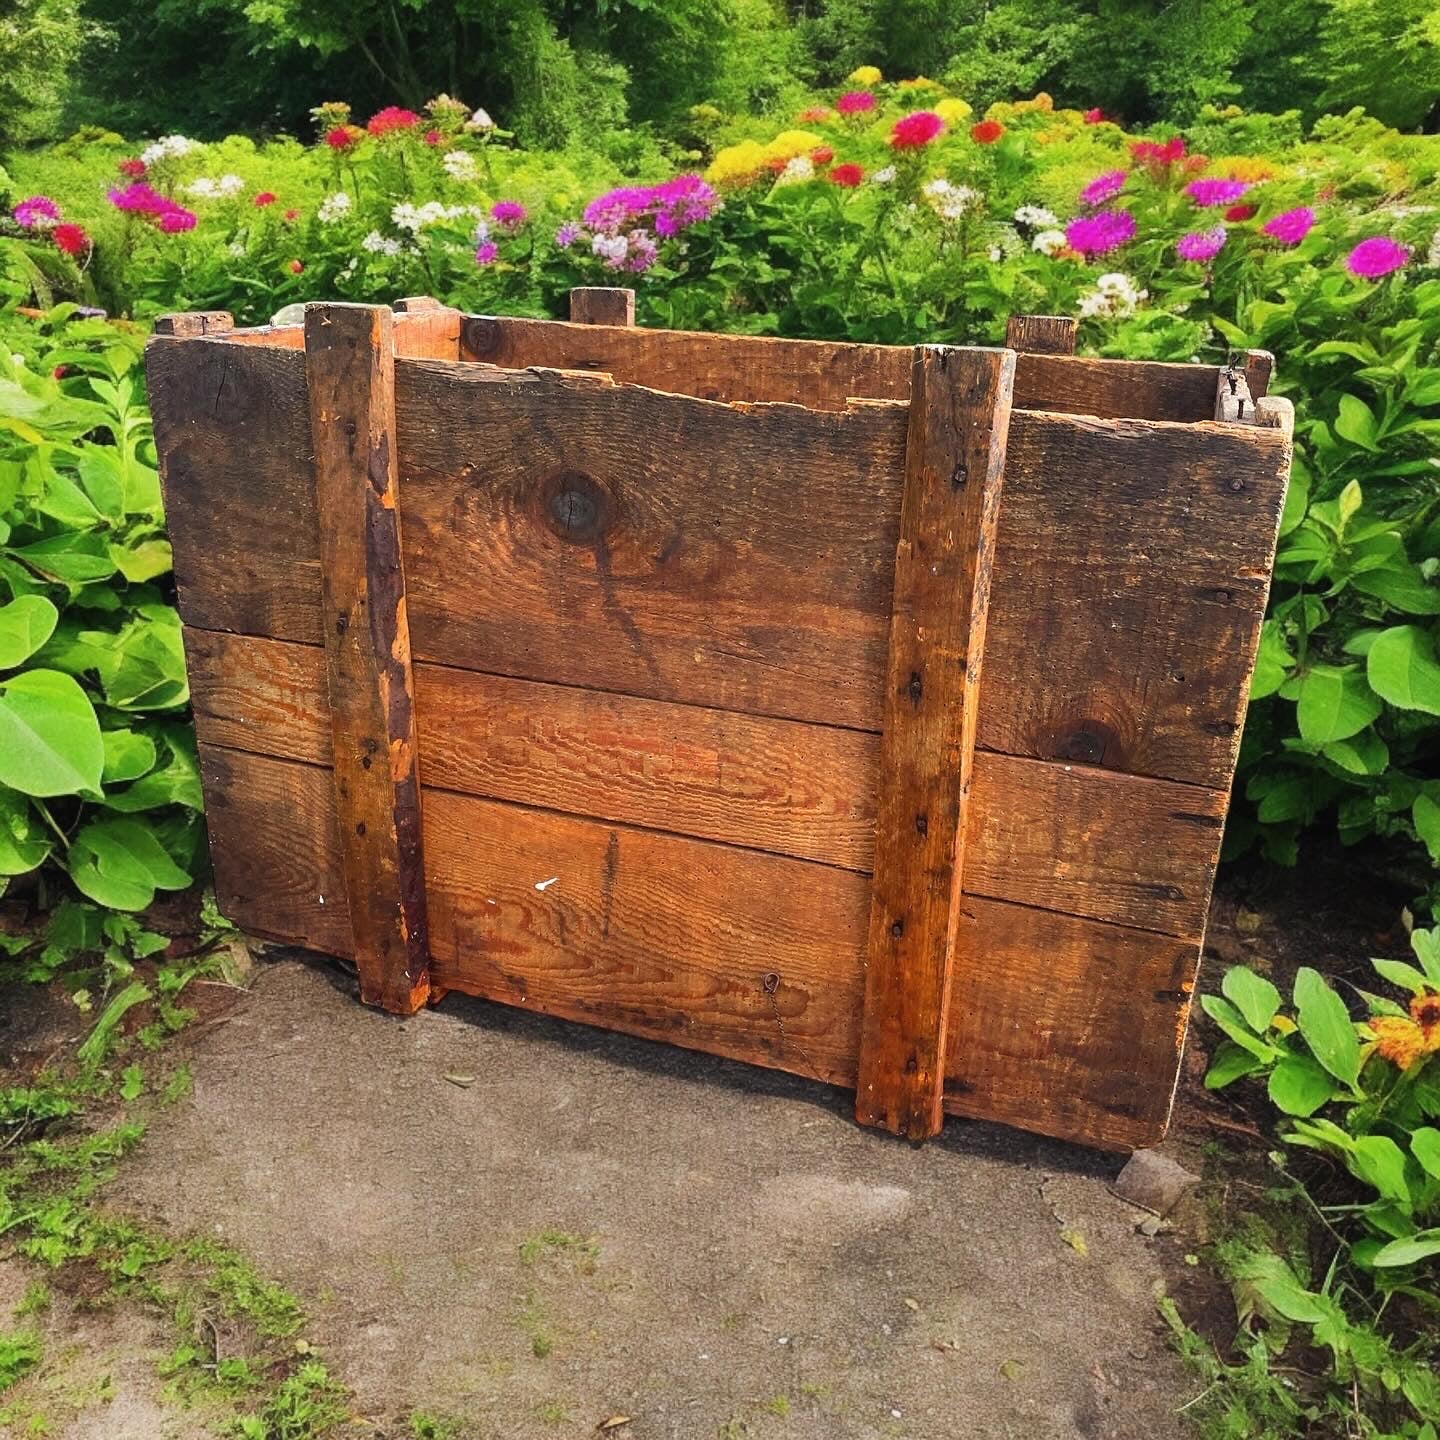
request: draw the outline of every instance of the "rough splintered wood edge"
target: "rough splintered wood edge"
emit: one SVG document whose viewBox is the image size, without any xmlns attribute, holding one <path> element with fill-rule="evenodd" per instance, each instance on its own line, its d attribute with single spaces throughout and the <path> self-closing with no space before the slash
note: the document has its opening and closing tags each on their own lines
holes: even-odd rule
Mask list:
<svg viewBox="0 0 1440 1440">
<path fill-rule="evenodd" d="M 179 338 L 192 338 L 209 335 L 217 335 L 232 331 L 234 327 L 233 314 L 223 311 L 169 312 L 156 318 L 153 329 L 154 334 Z"/>
<path fill-rule="evenodd" d="M 305 366 L 315 459 L 314 480 L 320 533 L 321 575 L 339 832 L 362 999 L 396 1013 L 413 1014 L 429 994 L 429 968 L 414 707 L 396 475 L 393 317 L 388 307 L 311 303 L 305 310 Z"/>
<path fill-rule="evenodd" d="M 1020 353 L 1074 355 L 1078 331 L 1078 319 L 1068 316 L 1022 314 L 1009 317 L 1006 329 L 1006 346 Z"/>
<path fill-rule="evenodd" d="M 927 346 L 915 350 L 890 640 L 856 1102 L 857 1120 L 919 1141 L 942 1127 L 949 1009 L 959 917 L 980 672 L 1016 360 L 1011 351 Z"/>
<path fill-rule="evenodd" d="M 614 287 L 575 287 L 570 290 L 569 305 L 571 323 L 579 323 L 631 327 L 635 326 L 636 306 L 636 295 L 633 289 Z"/>
</svg>

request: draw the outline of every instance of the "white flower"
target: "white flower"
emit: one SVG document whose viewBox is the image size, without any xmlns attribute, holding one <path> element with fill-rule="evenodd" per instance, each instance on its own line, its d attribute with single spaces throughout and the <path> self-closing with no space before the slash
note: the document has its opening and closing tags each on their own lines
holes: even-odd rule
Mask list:
<svg viewBox="0 0 1440 1440">
<path fill-rule="evenodd" d="M 221 176 L 217 183 L 217 190 L 221 196 L 232 196 L 242 191 L 245 187 L 245 181 L 238 175 L 230 173 Z"/>
<path fill-rule="evenodd" d="M 391 256 L 398 255 L 401 251 L 401 244 L 398 240 L 385 237 L 375 230 L 371 230 L 361 241 L 362 248 L 367 252 Z"/>
<path fill-rule="evenodd" d="M 1024 205 L 1016 209 L 1013 218 L 1018 224 L 1035 229 L 1054 228 L 1058 223 L 1056 215 L 1048 209 L 1033 205 Z"/>
<path fill-rule="evenodd" d="M 244 243 L 239 240 L 234 240 L 229 243 L 226 248 L 229 255 L 238 258 L 243 257 L 246 253 L 246 248 Z"/>
<path fill-rule="evenodd" d="M 808 155 L 795 156 L 787 162 L 776 183 L 781 184 L 798 183 L 814 179 L 814 164 Z"/>
<path fill-rule="evenodd" d="M 938 178 L 927 183 L 923 188 L 923 194 L 930 205 L 941 218 L 947 221 L 957 221 L 970 211 L 981 198 L 979 191 L 967 186 L 954 184 L 943 178 Z"/>
<path fill-rule="evenodd" d="M 486 219 L 480 218 L 477 222 L 473 234 L 473 243 L 477 246 L 486 242 L 490 237 L 490 225 Z"/>
<path fill-rule="evenodd" d="M 338 274 L 337 278 L 342 281 L 347 281 L 353 277 L 358 267 L 358 257 L 351 257 Z"/>
<path fill-rule="evenodd" d="M 603 234 L 598 234 L 593 237 L 591 245 L 592 253 L 613 265 L 617 265 L 624 261 L 628 254 L 630 240 L 624 235 L 611 236 Z"/>
<path fill-rule="evenodd" d="M 1032 249 L 1037 252 L 1052 257 L 1066 247 L 1067 242 L 1065 233 L 1058 229 L 1048 229 L 1037 233 L 1032 240 Z"/>
<path fill-rule="evenodd" d="M 188 153 L 195 148 L 195 142 L 179 134 L 162 137 L 141 151 L 140 158 L 148 167 L 168 158 L 178 158 Z"/>
<path fill-rule="evenodd" d="M 317 218 L 320 223 L 328 225 L 339 222 L 348 214 L 352 206 L 352 200 L 348 192 L 340 191 L 326 196 L 317 209 Z"/>
<path fill-rule="evenodd" d="M 1082 319 L 1100 316 L 1122 318 L 1133 314 L 1139 304 L 1148 298 L 1148 290 L 1137 288 L 1131 277 L 1119 272 L 1110 272 L 1097 278 L 1094 289 L 1081 297 L 1077 312 Z"/>
<path fill-rule="evenodd" d="M 465 129 L 471 131 L 487 131 L 495 128 L 495 123 L 486 110 L 482 107 L 476 109 L 466 123 Z"/>
<path fill-rule="evenodd" d="M 896 178 L 897 171 L 895 166 L 889 165 L 873 172 L 869 177 L 871 182 L 877 184 L 889 184 Z"/>
<path fill-rule="evenodd" d="M 1440 267 L 1440 229 L 1437 229 L 1430 241 L 1426 259 L 1426 264 L 1432 267 Z"/>
<path fill-rule="evenodd" d="M 477 171 L 475 159 L 469 152 L 461 150 L 451 150 L 442 155 L 442 165 L 447 174 L 453 179 L 460 182 L 468 182 L 476 179 Z"/>
<path fill-rule="evenodd" d="M 484 210 L 477 206 L 447 206 L 438 201 L 429 201 L 417 207 L 407 202 L 398 203 L 393 208 L 391 214 L 392 223 L 399 229 L 415 234 L 425 227 L 448 220 L 483 216 Z"/>
<path fill-rule="evenodd" d="M 218 192 L 217 184 L 214 180 L 207 177 L 200 177 L 191 182 L 186 186 L 184 192 L 187 196 L 200 199 L 214 198 Z"/>
</svg>

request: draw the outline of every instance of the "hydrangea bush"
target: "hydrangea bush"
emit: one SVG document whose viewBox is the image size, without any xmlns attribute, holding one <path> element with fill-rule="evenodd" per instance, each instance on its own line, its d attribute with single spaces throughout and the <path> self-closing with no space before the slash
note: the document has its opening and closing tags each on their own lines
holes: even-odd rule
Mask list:
<svg viewBox="0 0 1440 1440">
<path fill-rule="evenodd" d="M 966 100 L 923 78 L 888 84 L 874 67 L 861 67 L 841 87 L 784 117 L 728 116 L 712 105 L 695 107 L 663 170 L 625 177 L 592 156 L 525 153 L 486 112 L 441 95 L 421 112 L 388 106 L 363 123 L 339 102 L 317 107 L 312 141 L 193 143 L 179 135 L 121 149 L 117 136 L 27 160 L 6 201 L 0 264 L 41 284 L 142 317 L 167 308 L 228 308 L 251 324 L 308 297 L 374 301 L 425 292 L 471 311 L 558 315 L 573 284 L 633 284 L 641 324 L 893 342 L 997 343 L 1011 312 L 1075 313 L 1085 351 L 1145 359 L 1222 361 L 1232 349 L 1257 345 L 1277 352 L 1277 389 L 1297 401 L 1297 459 L 1227 845 L 1292 862 L 1305 826 L 1337 820 L 1342 838 L 1396 837 L 1401 854 L 1440 863 L 1440 470 L 1440 139 L 1399 135 L 1358 112 L 1321 120 L 1306 139 L 1294 118 L 1207 109 L 1188 134 L 1133 135 L 1098 110 L 1057 110 L 1044 94 L 974 114 Z M 1433 885 L 1433 869 L 1414 866 L 1415 889 Z"/>
</svg>

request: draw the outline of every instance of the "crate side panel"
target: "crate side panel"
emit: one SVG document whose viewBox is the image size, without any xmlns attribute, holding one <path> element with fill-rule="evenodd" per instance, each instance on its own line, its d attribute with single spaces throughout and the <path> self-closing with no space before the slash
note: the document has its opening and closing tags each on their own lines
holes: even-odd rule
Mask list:
<svg viewBox="0 0 1440 1440">
<path fill-rule="evenodd" d="M 317 643 L 322 639 L 320 569 L 304 353 L 265 345 L 235 345 L 232 339 L 152 339 L 146 350 L 147 373 L 181 615 L 191 625 Z"/>
<path fill-rule="evenodd" d="M 979 730 L 981 747 L 1011 754 L 1066 760 L 1227 790 L 1232 776 L 1288 473 L 1289 443 L 1279 432 L 1238 425 L 1177 426 L 1014 412 L 995 565 Z"/>
<path fill-rule="evenodd" d="M 787 406 L 730 407 L 574 375 L 507 372 L 402 359 L 397 365 L 397 405 L 410 622 L 415 656 L 460 667 L 765 715 L 873 729 L 879 725 L 903 466 L 906 407 L 866 405 L 851 412 L 815 412 Z"/>
</svg>

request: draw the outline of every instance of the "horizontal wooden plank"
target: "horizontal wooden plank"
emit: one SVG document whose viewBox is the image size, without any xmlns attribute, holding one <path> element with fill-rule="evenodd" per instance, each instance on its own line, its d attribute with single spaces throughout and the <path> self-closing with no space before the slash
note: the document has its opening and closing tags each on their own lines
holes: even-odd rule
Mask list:
<svg viewBox="0 0 1440 1440">
<path fill-rule="evenodd" d="M 439 982 L 507 1003 L 847 1085 L 853 1085 L 869 887 L 866 877 L 831 868 L 435 792 L 426 796 L 425 835 L 433 957 Z M 1191 942 L 971 897 L 962 910 L 962 940 L 979 962 L 956 977 L 945 1106 L 953 1113 L 989 1116 L 1041 1133 L 1120 1148 L 1154 1142 L 1168 1112 L 1198 947 Z M 202 746 L 220 909 L 243 928 L 344 956 L 352 943 L 343 904 L 332 786 L 325 769 Z"/>
<path fill-rule="evenodd" d="M 1289 443 L 1279 431 L 1211 423 L 1183 426 L 1014 412 L 994 573 L 978 744 L 997 752 L 1074 761 L 1225 789 L 1231 778 L 1288 472 Z"/>
<path fill-rule="evenodd" d="M 508 317 L 468 317 L 461 332 L 461 357 L 516 369 L 534 366 L 607 372 L 620 381 L 712 400 L 785 402 L 841 410 L 849 397 L 908 400 L 912 347 L 637 328 L 594 334 L 586 325 Z M 1218 367 L 1024 353 L 1018 355 L 1013 404 L 1020 407 L 1112 417 L 1188 421 L 1212 419 Z"/>
<path fill-rule="evenodd" d="M 420 664 L 415 668 L 422 785 L 756 848 L 867 872 L 872 862 L 879 745 L 875 735 L 744 716 Z M 1225 812 L 1225 793 L 1079 766 L 976 752 L 966 889 L 969 893 L 1197 938 L 1202 930 Z M 197 729 L 204 742 L 329 766 L 330 736 L 322 650 L 186 628 L 185 639 Z"/>
</svg>

